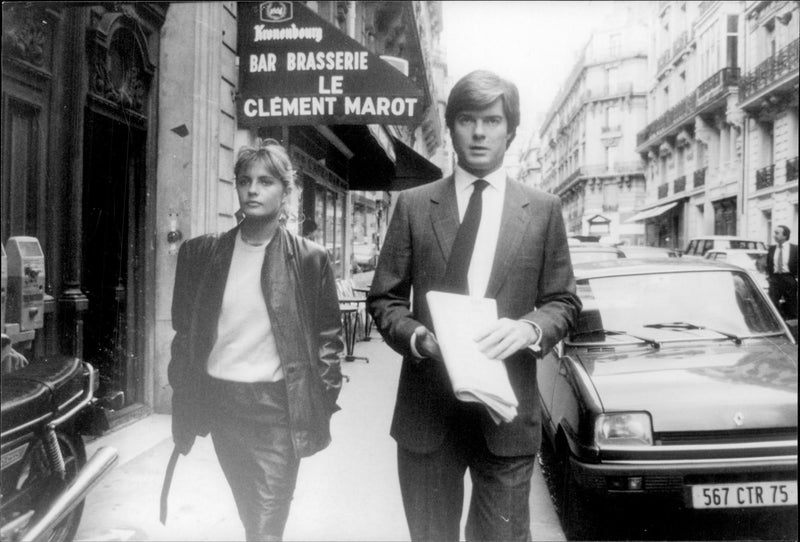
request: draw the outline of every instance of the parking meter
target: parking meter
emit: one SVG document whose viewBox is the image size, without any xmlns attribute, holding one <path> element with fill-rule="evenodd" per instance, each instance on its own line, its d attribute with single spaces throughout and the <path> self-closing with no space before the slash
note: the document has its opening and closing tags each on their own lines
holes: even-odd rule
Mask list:
<svg viewBox="0 0 800 542">
<path fill-rule="evenodd" d="M 7 286 L 7 297 L 6 316 L 8 325 L 17 324 L 19 332 L 31 332 L 44 326 L 45 273 L 44 254 L 38 241 L 35 237 L 17 236 L 9 238 L 6 244 Z"/>
</svg>

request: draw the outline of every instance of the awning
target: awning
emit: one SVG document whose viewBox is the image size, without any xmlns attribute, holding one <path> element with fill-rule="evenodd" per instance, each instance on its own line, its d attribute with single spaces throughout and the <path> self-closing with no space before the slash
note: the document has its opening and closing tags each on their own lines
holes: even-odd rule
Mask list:
<svg viewBox="0 0 800 542">
<path fill-rule="evenodd" d="M 678 202 L 674 202 L 659 206 L 646 210 L 640 212 L 625 221 L 626 223 L 633 222 L 637 222 L 641 221 L 658 216 L 671 209 L 676 206 Z"/>
<path fill-rule="evenodd" d="M 332 127 L 335 133 L 354 154 L 348 163 L 348 178 L 350 190 L 377 191 L 398 191 L 429 183 L 442 177 L 442 170 L 400 140 L 391 136 L 382 144 L 373 135 L 366 125 L 340 125 Z M 394 157 L 390 157 L 383 145 L 392 144 Z"/>
</svg>

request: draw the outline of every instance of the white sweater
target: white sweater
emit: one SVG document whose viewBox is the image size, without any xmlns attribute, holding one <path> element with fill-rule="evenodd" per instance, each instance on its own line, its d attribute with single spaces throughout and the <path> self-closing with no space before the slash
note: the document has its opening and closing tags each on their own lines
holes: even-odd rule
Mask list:
<svg viewBox="0 0 800 542">
<path fill-rule="evenodd" d="M 283 372 L 261 286 L 261 272 L 264 261 L 266 244 L 258 246 L 248 245 L 237 235 L 223 298 L 217 329 L 218 335 L 207 362 L 208 374 L 214 378 L 240 382 L 275 382 L 284 378 Z"/>
</svg>

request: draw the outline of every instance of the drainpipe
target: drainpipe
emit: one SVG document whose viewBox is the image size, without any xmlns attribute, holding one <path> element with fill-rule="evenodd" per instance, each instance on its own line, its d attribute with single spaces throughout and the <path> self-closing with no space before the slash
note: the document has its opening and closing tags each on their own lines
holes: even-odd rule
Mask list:
<svg viewBox="0 0 800 542">
<path fill-rule="evenodd" d="M 749 207 L 747 199 L 748 195 L 748 182 L 749 160 L 747 149 L 747 143 L 749 138 L 750 128 L 750 119 L 746 115 L 743 120 L 742 127 L 742 179 L 740 192 L 741 194 L 742 218 L 742 229 L 739 235 L 743 237 L 750 238 L 749 232 L 748 215 L 747 211 Z"/>
</svg>

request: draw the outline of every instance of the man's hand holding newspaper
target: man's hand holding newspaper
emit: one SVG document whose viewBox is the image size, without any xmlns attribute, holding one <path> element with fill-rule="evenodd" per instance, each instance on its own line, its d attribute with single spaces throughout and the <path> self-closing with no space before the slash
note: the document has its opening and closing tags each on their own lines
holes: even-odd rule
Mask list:
<svg viewBox="0 0 800 542">
<path fill-rule="evenodd" d="M 509 422 L 516 417 L 518 402 L 509 381 L 505 364 L 501 359 L 507 357 L 507 351 L 516 351 L 519 347 L 514 340 L 490 348 L 487 352 L 496 357 L 490 357 L 481 351 L 482 343 L 492 343 L 492 331 L 499 327 L 495 300 L 448 293 L 431 291 L 426 296 L 433 320 L 436 336 L 456 397 L 462 401 L 479 402 L 486 406 L 495 423 Z"/>
</svg>

